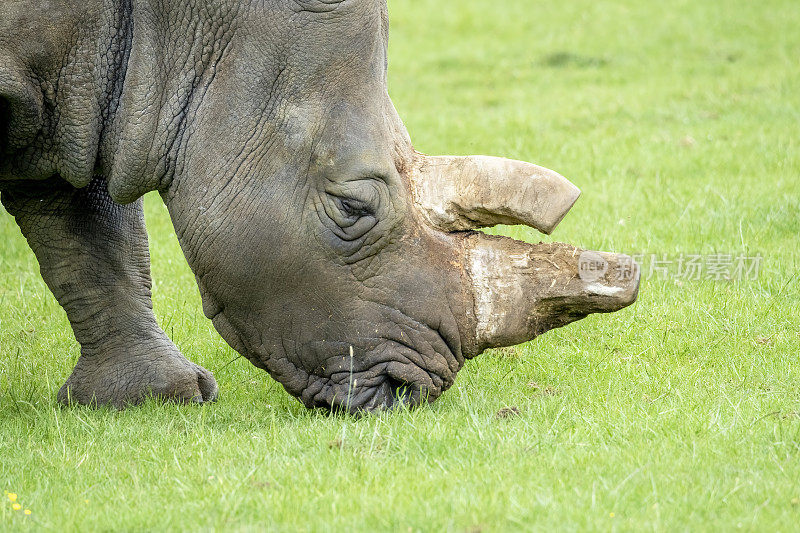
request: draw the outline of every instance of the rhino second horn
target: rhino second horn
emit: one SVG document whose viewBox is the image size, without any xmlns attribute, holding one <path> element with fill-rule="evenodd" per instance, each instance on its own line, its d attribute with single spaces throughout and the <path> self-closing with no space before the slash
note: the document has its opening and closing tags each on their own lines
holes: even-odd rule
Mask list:
<svg viewBox="0 0 800 533">
<path fill-rule="evenodd" d="M 431 225 L 445 231 L 461 231 L 502 224 L 522 224 L 532 227 L 545 234 L 550 234 L 577 200 L 581 191 L 560 174 L 540 166 L 525 162 L 490 156 L 421 156 L 411 180 L 416 201 Z"/>
</svg>

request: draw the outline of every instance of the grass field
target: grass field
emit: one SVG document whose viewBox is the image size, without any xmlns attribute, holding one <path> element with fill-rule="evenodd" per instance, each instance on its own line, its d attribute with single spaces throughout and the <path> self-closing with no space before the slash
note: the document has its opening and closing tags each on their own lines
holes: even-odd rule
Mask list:
<svg viewBox="0 0 800 533">
<path fill-rule="evenodd" d="M 390 92 L 419 150 L 429 153 L 489 153 L 533 161 L 562 172 L 583 190 L 583 196 L 553 238 L 592 249 L 644 254 L 644 276 L 639 302 L 619 314 L 591 317 L 515 348 L 490 352 L 467 364 L 453 387 L 431 407 L 359 419 L 307 411 L 277 384 L 226 346 L 202 314 L 198 292 L 157 195 L 146 198 L 159 322 L 188 357 L 215 372 L 221 388 L 220 401 L 201 408 L 152 403 L 122 412 L 57 407 L 54 396 L 80 354 L 65 317 L 38 275 L 38 267 L 10 216 L 0 212 L 0 487 L 18 496 L 19 512 L 5 496 L 0 503 L 0 529 L 142 530 L 149 529 L 476 531 L 523 529 L 663 530 L 704 529 L 793 530 L 800 522 L 800 28 L 797 0 L 679 0 L 675 2 L 571 0 L 567 2 L 391 0 Z M 762 257 L 756 280 L 690 279 L 673 270 L 664 278 L 649 275 L 652 253 L 676 264 L 681 255 Z M 501 227 L 493 231 L 533 241 L 542 238 L 531 230 Z M 504 407 L 516 407 L 518 415 L 497 416 Z"/>
</svg>

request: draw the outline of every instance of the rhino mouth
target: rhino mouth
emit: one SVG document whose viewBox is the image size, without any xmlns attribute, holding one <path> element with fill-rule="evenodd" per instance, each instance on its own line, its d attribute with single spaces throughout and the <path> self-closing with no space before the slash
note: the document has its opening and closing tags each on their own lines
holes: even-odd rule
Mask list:
<svg viewBox="0 0 800 533">
<path fill-rule="evenodd" d="M 308 407 L 353 413 L 374 412 L 402 407 L 413 407 L 435 400 L 452 385 L 465 360 L 455 316 L 446 309 L 435 320 L 421 321 L 385 304 L 374 302 L 367 319 L 344 321 L 347 325 L 359 324 L 358 329 L 344 328 L 336 334 L 328 330 L 328 335 L 318 331 L 317 339 L 291 341 L 291 336 L 264 337 L 251 320 L 241 321 L 231 318 L 240 314 L 217 312 L 213 318 L 214 326 L 226 340 L 255 365 L 266 371 L 290 393 Z M 359 335 L 358 330 L 370 332 L 374 335 Z M 327 340 L 336 336 L 341 340 Z"/>
<path fill-rule="evenodd" d="M 314 342 L 305 347 L 313 353 L 313 359 L 324 362 L 309 372 L 308 385 L 299 396 L 305 406 L 352 413 L 380 411 L 406 407 L 411 408 L 436 399 L 453 384 L 456 374 L 464 363 L 458 336 L 449 335 L 440 328 L 431 327 L 404 316 L 406 320 L 394 323 L 390 330 L 380 337 L 359 337 L 350 342 Z"/>
</svg>

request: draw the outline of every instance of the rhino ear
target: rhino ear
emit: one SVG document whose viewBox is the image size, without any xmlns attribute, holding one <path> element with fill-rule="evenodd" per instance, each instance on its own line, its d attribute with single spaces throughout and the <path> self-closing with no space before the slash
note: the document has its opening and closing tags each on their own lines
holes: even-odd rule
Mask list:
<svg viewBox="0 0 800 533">
<path fill-rule="evenodd" d="M 7 155 L 31 143 L 43 126 L 43 98 L 41 90 L 35 85 L 30 72 L 5 56 L 0 54 L 0 155 Z"/>
</svg>

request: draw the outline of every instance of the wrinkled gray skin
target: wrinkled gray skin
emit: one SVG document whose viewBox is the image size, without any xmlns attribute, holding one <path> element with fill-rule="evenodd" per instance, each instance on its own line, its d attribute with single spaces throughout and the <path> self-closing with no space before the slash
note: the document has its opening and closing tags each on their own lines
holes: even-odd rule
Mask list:
<svg viewBox="0 0 800 533">
<path fill-rule="evenodd" d="M 4 0 L 0 5 L 0 184 L 3 206 L 14 216 L 40 263 L 42 275 L 68 316 L 81 347 L 81 358 L 59 395 L 59 401 L 125 406 L 152 394 L 176 400 L 203 402 L 215 399 L 218 390 L 212 374 L 185 359 L 158 326 L 152 312 L 148 249 L 140 196 L 151 190 L 160 191 L 200 289 L 206 314 L 226 341 L 307 405 L 368 411 L 434 399 L 451 385 L 465 360 L 489 347 L 520 342 L 594 312 L 612 311 L 632 302 L 638 285 L 591 291 L 576 276 L 573 247 L 532 246 L 466 231 L 467 227 L 437 227 L 414 194 L 414 180 L 425 180 L 425 156 L 416 153 L 386 91 L 388 21 L 382 0 L 198 0 L 184 3 L 153 0 Z M 483 249 L 494 258 L 516 253 L 528 263 L 510 275 L 536 278 L 523 291 L 517 278 L 495 279 L 479 264 Z M 474 227 L 517 220 L 478 206 Z M 518 301 L 499 293 L 491 302 L 475 291 L 495 288 L 508 286 Z M 626 296 L 609 302 L 605 296 L 619 288 Z M 488 327 L 495 315 L 501 328 Z"/>
</svg>

